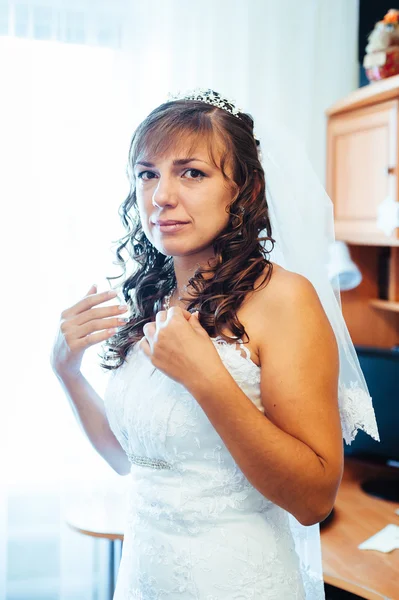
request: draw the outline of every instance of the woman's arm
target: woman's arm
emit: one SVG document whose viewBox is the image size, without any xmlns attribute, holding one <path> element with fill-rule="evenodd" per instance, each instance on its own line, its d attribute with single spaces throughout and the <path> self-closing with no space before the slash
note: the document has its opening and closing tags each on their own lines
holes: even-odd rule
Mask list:
<svg viewBox="0 0 399 600">
<path fill-rule="evenodd" d="M 259 326 L 257 338 L 261 364 L 261 396 L 265 412 L 264 416 L 243 392 L 226 369 L 217 365 L 213 372 L 205 373 L 202 381 L 196 379 L 188 388 L 204 410 L 247 479 L 266 497 L 292 514 L 305 526 L 322 521 L 331 511 L 343 473 L 343 445 L 338 403 L 338 384 L 339 362 L 338 349 L 334 333 L 313 286 L 305 277 L 284 270 L 280 276 L 253 296 L 256 300 L 254 304 Z"/>
</svg>

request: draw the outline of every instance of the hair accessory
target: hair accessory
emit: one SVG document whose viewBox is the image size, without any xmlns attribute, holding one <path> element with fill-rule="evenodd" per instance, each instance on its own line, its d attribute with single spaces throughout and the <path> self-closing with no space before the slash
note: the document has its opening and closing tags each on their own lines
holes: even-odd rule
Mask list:
<svg viewBox="0 0 399 600">
<path fill-rule="evenodd" d="M 227 99 L 226 97 L 222 97 L 219 93 L 208 88 L 208 89 L 195 88 L 194 90 L 187 91 L 183 93 L 179 91 L 176 94 L 168 93 L 168 101 L 179 100 L 195 100 L 211 104 L 232 114 L 239 118 L 238 113 L 242 112 L 242 109 L 235 106 L 235 101 Z"/>
<path fill-rule="evenodd" d="M 186 91 L 186 92 L 169 93 L 167 99 L 168 101 L 183 100 L 194 100 L 203 102 L 209 104 L 226 111 L 240 119 L 239 114 L 243 112 L 243 110 L 235 105 L 235 100 L 230 100 L 209 88 L 208 89 L 202 88 L 195 88 L 195 89 Z M 259 138 L 254 134 L 255 139 L 259 144 Z"/>
</svg>

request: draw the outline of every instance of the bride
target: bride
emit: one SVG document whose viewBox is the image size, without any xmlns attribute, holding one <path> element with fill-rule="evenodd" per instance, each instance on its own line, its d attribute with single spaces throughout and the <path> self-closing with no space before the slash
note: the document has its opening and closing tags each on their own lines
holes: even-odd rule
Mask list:
<svg viewBox="0 0 399 600">
<path fill-rule="evenodd" d="M 359 427 L 379 438 L 369 395 L 345 327 L 335 292 L 325 276 L 322 241 L 327 232 L 316 222 L 317 210 L 305 210 L 287 190 L 288 182 L 276 162 L 279 144 L 283 144 L 283 157 L 288 155 L 283 134 L 261 141 L 266 153 L 263 159 L 251 116 L 212 90 L 198 90 L 161 104 L 139 125 L 132 138 L 128 166 L 131 190 L 120 211 L 127 232 L 116 253 L 125 267 L 120 251 L 125 248 L 138 266 L 132 275 L 124 275 L 121 289 L 130 314 L 121 325 L 119 306 L 100 307 L 110 296 L 92 287 L 83 299 L 63 311 L 59 333 L 52 352 L 52 366 L 95 448 L 119 474 L 131 474 L 131 489 L 122 556 L 114 600 L 186 599 L 321 600 L 324 596 L 318 525 L 332 510 L 343 472 L 343 435 L 353 437 Z M 85 349 L 97 343 L 104 343 L 103 368 L 111 372 L 103 403 L 79 370 Z M 304 233 L 300 223 L 305 217 L 313 227 L 312 236 L 295 237 Z M 305 198 L 318 190 L 309 187 Z M 313 240 L 321 246 L 314 252 Z"/>
</svg>

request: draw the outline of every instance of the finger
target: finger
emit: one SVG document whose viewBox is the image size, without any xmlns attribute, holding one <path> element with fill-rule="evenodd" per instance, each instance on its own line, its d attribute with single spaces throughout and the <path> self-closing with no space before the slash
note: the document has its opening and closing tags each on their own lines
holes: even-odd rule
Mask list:
<svg viewBox="0 0 399 600">
<path fill-rule="evenodd" d="M 118 304 L 98 308 L 94 307 L 86 311 L 84 311 L 76 315 L 70 315 L 74 317 L 73 322 L 77 325 L 83 325 L 92 321 L 96 321 L 97 328 L 105 329 L 105 327 L 118 326 L 127 322 L 130 318 L 129 314 L 125 315 L 128 310 L 129 312 L 129 306 L 124 304 Z M 114 322 L 110 324 L 104 325 L 104 327 L 97 327 L 102 324 L 101 320 L 108 317 L 114 317 Z"/>
<path fill-rule="evenodd" d="M 90 309 L 92 307 L 107 301 L 117 296 L 117 293 L 114 291 L 106 291 L 101 293 L 89 295 L 80 300 L 76 303 L 67 309 L 61 314 L 61 318 L 66 319 L 79 314 Z"/>
<path fill-rule="evenodd" d="M 171 312 L 173 314 L 182 314 L 188 321 L 193 313 L 185 309 L 178 306 L 173 306 L 168 309 L 167 313 Z"/>
<path fill-rule="evenodd" d="M 143 333 L 148 342 L 152 342 L 152 338 L 154 337 L 156 330 L 156 326 L 155 322 L 147 322 L 143 327 Z"/>
<path fill-rule="evenodd" d="M 189 318 L 189 323 L 193 324 L 197 327 L 202 325 L 200 323 L 199 320 L 199 314 L 197 310 L 196 312 L 192 313 L 190 319 Z"/>
<path fill-rule="evenodd" d="M 166 321 L 167 317 L 167 311 L 163 310 L 156 312 L 156 324 L 162 323 Z"/>
<path fill-rule="evenodd" d="M 116 330 L 115 328 L 107 329 L 107 330 L 96 333 L 86 335 L 82 337 L 70 339 L 68 335 L 65 338 L 66 342 L 71 350 L 79 350 L 86 349 L 94 345 L 105 341 L 111 338 L 115 334 Z"/>
<path fill-rule="evenodd" d="M 184 316 L 188 321 L 191 317 L 192 313 L 182 308 L 177 306 L 172 306 L 174 307 L 170 307 L 167 312 L 173 315 L 180 315 Z"/>
<path fill-rule="evenodd" d="M 184 309 L 182 309 L 183 315 L 188 321 L 191 317 L 193 313 L 190 312 Z"/>
<path fill-rule="evenodd" d="M 113 316 L 115 317 L 105 318 L 82 319 L 79 323 L 79 316 L 69 322 L 67 321 L 61 324 L 61 330 L 65 332 L 73 331 L 74 335 L 79 335 L 79 337 L 83 337 L 97 331 L 110 330 L 114 328 L 119 328 L 127 324 L 123 317 Z"/>
<path fill-rule="evenodd" d="M 145 338 L 142 338 L 144 344 L 147 351 L 146 353 L 149 357 L 153 353 L 154 349 L 154 338 L 156 331 L 156 326 L 155 322 L 148 322 L 143 326 L 143 331 Z"/>
<path fill-rule="evenodd" d="M 144 337 L 138 342 L 138 347 L 139 351 L 143 352 L 149 359 L 151 356 L 150 346 L 148 340 Z"/>
</svg>

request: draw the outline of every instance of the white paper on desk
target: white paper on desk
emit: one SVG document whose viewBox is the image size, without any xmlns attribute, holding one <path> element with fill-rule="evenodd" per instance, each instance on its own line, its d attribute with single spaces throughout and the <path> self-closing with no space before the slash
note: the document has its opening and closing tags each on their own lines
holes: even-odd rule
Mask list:
<svg viewBox="0 0 399 600">
<path fill-rule="evenodd" d="M 358 546 L 359 549 L 364 550 L 375 550 L 387 553 L 399 548 L 399 526 L 393 524 L 389 524 L 370 538 L 366 540 Z"/>
<path fill-rule="evenodd" d="M 395 510 L 395 512 L 398 516 L 399 515 L 399 508 Z"/>
</svg>

